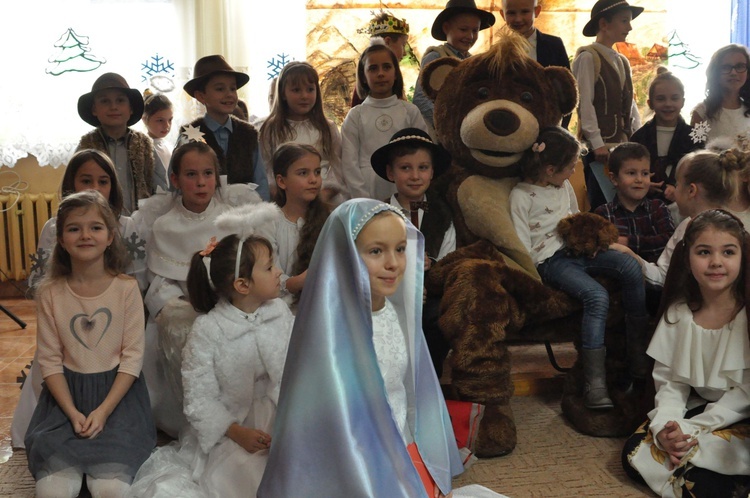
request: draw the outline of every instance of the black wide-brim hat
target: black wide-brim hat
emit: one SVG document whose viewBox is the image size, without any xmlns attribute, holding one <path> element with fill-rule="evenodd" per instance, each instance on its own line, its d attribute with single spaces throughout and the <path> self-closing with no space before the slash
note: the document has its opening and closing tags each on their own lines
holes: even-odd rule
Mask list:
<svg viewBox="0 0 750 498">
<path fill-rule="evenodd" d="M 466 13 L 471 13 L 480 17 L 480 31 L 493 26 L 496 20 L 494 15 L 490 12 L 483 10 L 477 8 L 474 0 L 449 0 L 444 10 L 439 13 L 434 22 L 431 29 L 431 34 L 434 39 L 441 41 L 446 41 L 447 37 L 442 28 L 444 22 L 459 14 Z"/>
<path fill-rule="evenodd" d="M 371 157 L 371 165 L 376 174 L 387 181 L 391 181 L 387 175 L 387 167 L 391 150 L 400 145 L 410 145 L 427 148 L 431 151 L 433 172 L 433 178 L 436 178 L 448 170 L 451 162 L 450 154 L 441 146 L 434 143 L 428 133 L 418 128 L 406 128 L 399 131 L 392 136 L 388 144 L 381 147 L 374 152 Z"/>
<path fill-rule="evenodd" d="M 96 127 L 100 126 L 100 121 L 93 115 L 92 110 L 96 93 L 103 90 L 110 89 L 116 89 L 121 90 L 126 94 L 129 101 L 132 113 L 126 125 L 131 126 L 138 122 L 143 116 L 144 104 L 143 98 L 139 90 L 130 88 L 125 80 L 121 75 L 114 73 L 105 73 L 98 78 L 94 83 L 90 92 L 79 97 L 78 104 L 78 112 L 80 117 L 87 123 Z"/>
<path fill-rule="evenodd" d="M 196 90 L 200 87 L 213 75 L 220 73 L 233 75 L 236 79 L 238 89 L 245 85 L 249 80 L 249 75 L 234 70 L 224 58 L 222 55 L 212 55 L 201 58 L 194 64 L 193 79 L 186 82 L 183 88 L 192 98 Z"/>
<path fill-rule="evenodd" d="M 630 9 L 632 13 L 632 18 L 634 19 L 644 11 L 644 7 L 631 6 L 626 0 L 598 0 L 592 9 L 591 14 L 591 18 L 583 28 L 583 35 L 589 37 L 596 36 L 599 28 L 599 21 L 606 13 L 618 10 Z"/>
</svg>

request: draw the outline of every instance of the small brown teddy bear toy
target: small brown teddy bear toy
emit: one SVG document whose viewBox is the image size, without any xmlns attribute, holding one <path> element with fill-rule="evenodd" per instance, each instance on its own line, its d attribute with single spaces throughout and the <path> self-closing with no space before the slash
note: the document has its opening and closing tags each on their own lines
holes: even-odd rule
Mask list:
<svg viewBox="0 0 750 498">
<path fill-rule="evenodd" d="M 581 212 L 563 219 L 558 223 L 557 230 L 564 242 L 567 250 L 572 256 L 579 256 L 594 257 L 598 252 L 608 250 L 611 244 L 617 242 L 619 234 L 617 229 L 611 222 L 596 214 L 585 212 Z"/>
</svg>

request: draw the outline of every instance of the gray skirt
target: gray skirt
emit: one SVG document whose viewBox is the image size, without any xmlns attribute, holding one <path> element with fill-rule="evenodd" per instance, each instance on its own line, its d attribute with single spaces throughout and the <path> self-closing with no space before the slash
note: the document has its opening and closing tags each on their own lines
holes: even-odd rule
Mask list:
<svg viewBox="0 0 750 498">
<path fill-rule="evenodd" d="M 36 480 L 73 467 L 94 478 L 101 479 L 119 478 L 130 482 L 142 464 L 149 456 L 156 443 L 156 432 L 151 412 L 148 394 L 144 378 L 141 373 L 106 421 L 104 430 L 94 439 L 81 438 L 77 437 L 69 420 L 45 384 L 26 433 L 25 440 L 29 469 Z M 118 366 L 110 371 L 91 374 L 83 374 L 65 369 L 64 374 L 75 405 L 80 412 L 87 416 L 107 397 L 117 375 Z"/>
</svg>

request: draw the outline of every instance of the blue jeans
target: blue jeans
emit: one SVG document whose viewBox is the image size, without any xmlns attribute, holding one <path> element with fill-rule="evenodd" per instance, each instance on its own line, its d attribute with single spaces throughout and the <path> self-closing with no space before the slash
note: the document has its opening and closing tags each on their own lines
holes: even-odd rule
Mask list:
<svg viewBox="0 0 750 498">
<path fill-rule="evenodd" d="M 601 251 L 593 258 L 569 256 L 563 248 L 548 259 L 538 265 L 537 269 L 544 283 L 562 291 L 583 303 L 582 344 L 583 349 L 597 349 L 604 346 L 605 327 L 609 306 L 609 292 L 592 276 L 603 276 L 617 280 L 621 286 L 623 306 L 626 314 L 633 317 L 643 317 L 647 315 L 645 300 L 645 286 L 640 264 L 632 257 L 614 250 Z"/>
</svg>

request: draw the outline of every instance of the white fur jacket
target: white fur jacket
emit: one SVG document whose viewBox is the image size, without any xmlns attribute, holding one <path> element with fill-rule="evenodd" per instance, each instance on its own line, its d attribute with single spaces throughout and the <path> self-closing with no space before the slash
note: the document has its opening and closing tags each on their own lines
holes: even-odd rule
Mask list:
<svg viewBox="0 0 750 498">
<path fill-rule="evenodd" d="M 201 449 L 207 453 L 224 436 L 231 423 L 243 423 L 252 407 L 256 382 L 268 375 L 268 388 L 266 394 L 275 405 L 278 401 L 279 388 L 294 318 L 287 305 L 281 299 L 274 299 L 263 304 L 255 313 L 246 314 L 223 299 L 209 313 L 196 319 L 184 350 L 182 368 L 185 415 L 197 433 Z"/>
</svg>

